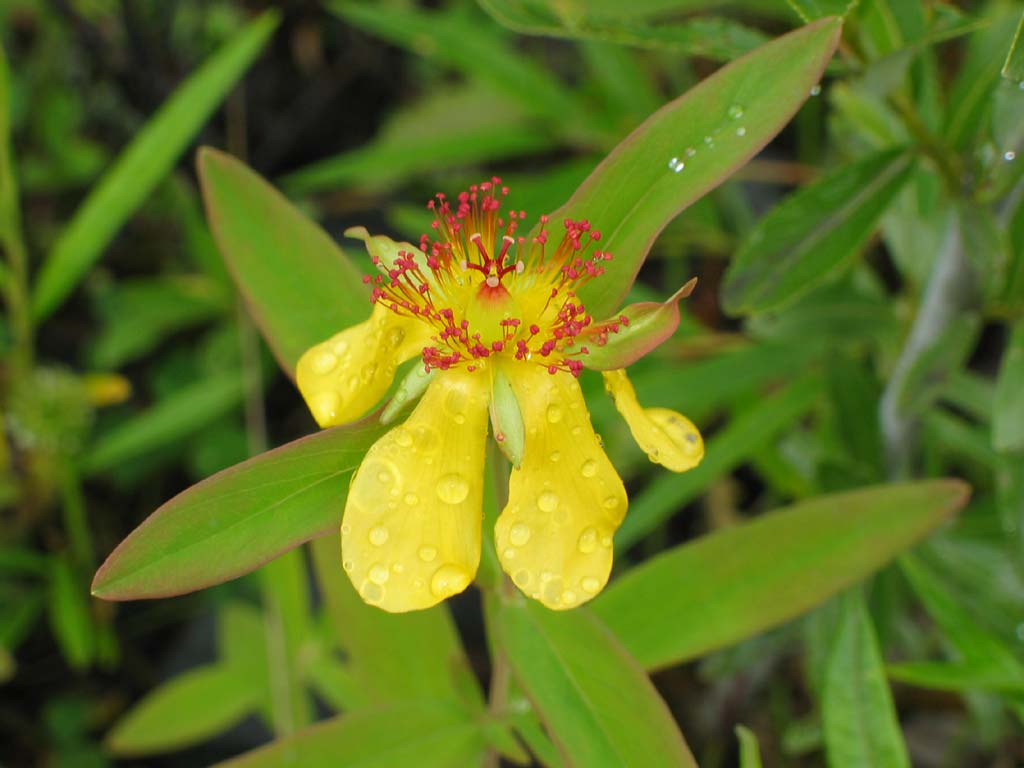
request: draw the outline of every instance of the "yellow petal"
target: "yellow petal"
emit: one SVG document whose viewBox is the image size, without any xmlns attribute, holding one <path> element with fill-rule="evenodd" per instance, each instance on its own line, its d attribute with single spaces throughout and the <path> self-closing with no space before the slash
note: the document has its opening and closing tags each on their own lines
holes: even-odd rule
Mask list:
<svg viewBox="0 0 1024 768">
<path fill-rule="evenodd" d="M 523 592 L 554 609 L 570 609 L 594 597 L 606 585 L 612 566 L 612 537 L 626 513 L 627 499 L 623 484 L 594 433 L 579 384 L 571 374 L 563 371 L 551 374 L 541 366 L 519 362 L 505 371 L 518 399 L 527 431 L 521 469 L 511 471 L 509 501 L 495 525 L 496 547 L 503 568 Z"/>
<path fill-rule="evenodd" d="M 465 589 L 474 578 L 480 558 L 484 459 L 484 445 L 487 433 L 487 376 L 449 370 L 438 374 L 406 423 L 393 429 L 372 446 L 352 480 L 342 524 L 342 557 L 345 570 L 364 600 L 393 613 L 427 608 Z"/>
<path fill-rule="evenodd" d="M 703 440 L 696 426 L 684 416 L 672 410 L 661 408 L 642 408 L 637 399 L 635 391 L 624 369 L 604 372 L 605 386 L 613 398 L 617 409 L 626 421 L 636 442 L 652 461 L 676 472 L 681 472 L 691 469 L 699 464 L 704 454 Z"/>
<path fill-rule="evenodd" d="M 421 352 L 430 335 L 430 327 L 417 319 L 400 316 L 378 303 L 368 320 L 345 330 L 306 351 L 299 360 L 296 371 L 297 385 L 315 419 L 322 428 L 350 422 L 362 416 L 380 401 L 391 385 L 398 365 Z"/>
</svg>

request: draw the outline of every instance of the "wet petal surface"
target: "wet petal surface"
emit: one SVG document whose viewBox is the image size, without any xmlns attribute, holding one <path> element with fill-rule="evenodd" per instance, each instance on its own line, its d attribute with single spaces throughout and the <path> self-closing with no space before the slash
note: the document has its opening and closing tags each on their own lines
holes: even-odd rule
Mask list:
<svg viewBox="0 0 1024 768">
<path fill-rule="evenodd" d="M 509 501 L 495 526 L 496 546 L 501 565 L 523 592 L 553 609 L 570 609 L 594 597 L 605 585 L 611 572 L 613 535 L 627 511 L 627 498 L 623 484 L 594 433 L 579 384 L 571 374 L 561 371 L 551 374 L 537 364 L 521 363 L 506 371 L 520 404 L 527 432 L 521 469 L 511 471 Z"/>
<path fill-rule="evenodd" d="M 296 376 L 298 387 L 318 424 L 322 427 L 334 426 L 350 422 L 364 415 L 378 403 L 390 387 L 399 364 L 419 354 L 429 338 L 429 330 L 422 322 L 397 315 L 381 305 L 375 305 L 368 320 L 345 330 L 306 351 L 297 363 Z"/>
<path fill-rule="evenodd" d="M 353 479 L 342 523 L 342 560 L 346 572 L 365 601 L 394 613 L 426 608 L 464 590 L 475 576 L 480 556 L 484 460 L 488 418 L 486 378 L 454 370 L 436 376 L 407 422 L 389 432 L 371 447 Z"/>
<path fill-rule="evenodd" d="M 650 460 L 676 472 L 681 472 L 691 469 L 699 464 L 704 454 L 703 440 L 696 426 L 686 417 L 672 410 L 663 408 L 643 408 L 638 402 L 635 391 L 625 371 L 620 369 L 604 373 L 605 387 L 614 400 L 617 409 L 626 421 L 637 444 L 648 456 Z"/>
</svg>

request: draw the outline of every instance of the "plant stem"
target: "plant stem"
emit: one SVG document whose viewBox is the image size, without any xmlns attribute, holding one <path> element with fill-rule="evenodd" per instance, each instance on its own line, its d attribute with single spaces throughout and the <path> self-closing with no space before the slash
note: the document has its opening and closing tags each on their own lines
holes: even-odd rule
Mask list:
<svg viewBox="0 0 1024 768">
<path fill-rule="evenodd" d="M 921 303 L 894 369 L 881 398 L 879 415 L 885 447 L 888 471 L 891 479 L 908 478 L 912 473 L 920 424 L 918 417 L 908 412 L 902 403 L 907 402 L 908 394 L 904 391 L 910 373 L 923 354 L 969 304 L 974 294 L 974 282 L 971 269 L 964 252 L 959 222 L 954 220 L 941 251 L 934 265 Z"/>
<path fill-rule="evenodd" d="M 496 517 L 507 504 L 509 493 L 509 476 L 511 466 L 494 441 L 489 441 L 488 449 L 494 501 L 493 515 L 485 515 L 484 527 L 485 533 L 481 564 L 482 585 L 490 590 L 497 601 L 503 601 L 515 592 L 515 587 L 501 569 L 494 550 L 493 528 Z M 488 698 L 488 711 L 493 720 L 501 720 L 507 708 L 511 685 L 511 671 L 505 654 L 493 640 L 489 643 L 492 653 L 492 668 Z M 500 761 L 500 753 L 492 746 L 488 750 L 483 763 L 484 768 L 498 768 Z"/>
<path fill-rule="evenodd" d="M 59 478 L 64 527 L 75 563 L 82 571 L 91 571 L 95 569 L 94 552 L 91 535 L 88 524 L 85 500 L 77 470 L 67 462 L 61 469 Z"/>
</svg>

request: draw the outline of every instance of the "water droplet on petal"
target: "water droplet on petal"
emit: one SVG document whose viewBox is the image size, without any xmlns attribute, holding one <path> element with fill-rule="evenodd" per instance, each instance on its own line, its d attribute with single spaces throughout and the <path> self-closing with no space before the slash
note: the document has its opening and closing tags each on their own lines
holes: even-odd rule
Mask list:
<svg viewBox="0 0 1024 768">
<path fill-rule="evenodd" d="M 328 351 L 323 351 L 314 356 L 311 362 L 311 368 L 314 373 L 318 375 L 324 375 L 330 372 L 336 367 L 338 360 L 335 354 Z"/>
<path fill-rule="evenodd" d="M 381 563 L 376 563 L 370 567 L 368 574 L 370 581 L 376 584 L 383 585 L 388 581 L 390 574 L 389 568 Z"/>
<path fill-rule="evenodd" d="M 810 90 L 810 96 L 815 97 L 821 94 L 821 88 L 820 84 L 815 84 Z"/>
<path fill-rule="evenodd" d="M 360 372 L 360 375 L 364 383 L 370 382 L 375 376 L 378 367 L 376 363 L 371 362 L 363 366 Z"/>
<path fill-rule="evenodd" d="M 370 603 L 376 603 L 382 599 L 384 592 L 383 587 L 378 584 L 371 582 L 367 582 L 361 588 L 360 593 L 365 602 Z"/>
<path fill-rule="evenodd" d="M 412 445 L 412 436 L 403 428 L 400 427 L 393 431 L 395 443 L 402 447 L 408 447 Z"/>
<path fill-rule="evenodd" d="M 551 452 L 549 459 L 552 463 L 556 463 L 560 460 L 561 456 L 561 452 L 556 450 Z"/>
<path fill-rule="evenodd" d="M 603 502 L 603 506 L 607 509 L 614 509 L 620 506 L 621 502 L 618 496 L 610 496 L 605 498 Z"/>
<path fill-rule="evenodd" d="M 531 577 L 530 573 L 524 569 L 519 569 L 513 576 L 513 582 L 520 588 L 524 588 L 529 584 Z"/>
<path fill-rule="evenodd" d="M 471 578 L 464 569 L 454 564 L 445 564 L 435 572 L 431 580 L 431 592 L 438 597 L 447 597 L 463 591 L 468 585 Z"/>
<path fill-rule="evenodd" d="M 541 511 L 549 513 L 554 512 L 559 503 L 559 498 L 553 491 L 544 491 L 539 495 L 537 502 L 538 507 Z"/>
<path fill-rule="evenodd" d="M 419 497 L 414 493 L 405 493 L 404 502 L 409 506 L 416 506 L 419 502 Z"/>
<path fill-rule="evenodd" d="M 589 459 L 584 462 L 581 467 L 581 474 L 586 478 L 591 478 L 596 475 L 598 466 L 596 461 Z"/>
<path fill-rule="evenodd" d="M 329 421 L 335 418 L 341 405 L 341 399 L 337 393 L 329 391 L 320 393 L 313 398 L 311 404 L 311 409 L 318 422 L 324 422 Z"/>
<path fill-rule="evenodd" d="M 577 602 L 577 596 L 575 592 L 571 590 L 564 590 L 561 595 L 561 601 L 563 605 L 572 606 Z"/>
<path fill-rule="evenodd" d="M 735 133 L 738 137 L 742 137 L 745 136 L 747 131 L 746 128 L 741 126 L 737 128 Z"/>
<path fill-rule="evenodd" d="M 598 578 L 592 577 L 586 577 L 582 579 L 581 583 L 582 589 L 590 594 L 595 594 L 600 590 L 601 584 Z"/>
<path fill-rule="evenodd" d="M 525 523 L 516 523 L 509 529 L 509 539 L 512 544 L 517 547 L 523 546 L 529 541 L 531 533 L 530 529 Z"/>
<path fill-rule="evenodd" d="M 562 408 L 557 404 L 552 404 L 547 407 L 546 414 L 548 422 L 553 424 L 562 420 Z"/>
<path fill-rule="evenodd" d="M 378 547 L 383 546 L 388 541 L 389 535 L 388 529 L 386 527 L 378 525 L 370 529 L 368 537 L 371 544 Z"/>
<path fill-rule="evenodd" d="M 598 541 L 598 531 L 592 526 L 587 528 L 580 534 L 577 545 L 579 551 L 584 554 L 591 554 L 596 550 Z"/>
<path fill-rule="evenodd" d="M 335 342 L 333 346 L 333 350 L 336 355 L 340 357 L 345 355 L 349 347 L 348 342 L 342 339 Z"/>
<path fill-rule="evenodd" d="M 458 413 L 453 418 L 454 423 L 460 425 L 464 424 L 466 420 L 464 414 Z"/>
<path fill-rule="evenodd" d="M 405 338 L 405 332 L 401 327 L 393 326 L 386 333 L 387 341 L 388 345 L 393 349 L 397 348 Z"/>
<path fill-rule="evenodd" d="M 504 549 L 503 554 L 504 560 L 510 560 L 515 558 L 516 554 L 516 550 L 511 547 Z"/>
<path fill-rule="evenodd" d="M 344 536 L 345 535 L 349 534 L 351 531 L 351 526 L 348 524 L 343 524 L 341 527 L 341 532 Z"/>
<path fill-rule="evenodd" d="M 382 484 L 387 485 L 391 483 L 393 479 L 391 473 L 386 470 L 381 470 L 377 475 L 377 480 Z"/>
<path fill-rule="evenodd" d="M 418 550 L 418 555 L 421 560 L 428 563 L 433 561 L 436 557 L 438 552 L 436 548 L 432 546 L 423 546 Z"/>
<path fill-rule="evenodd" d="M 452 473 L 444 476 L 438 481 L 436 488 L 436 494 L 441 501 L 450 504 L 458 504 L 465 500 L 468 495 L 469 490 L 469 486 L 465 479 L 459 474 Z"/>
<path fill-rule="evenodd" d="M 542 592 L 545 601 L 553 605 L 560 605 L 562 598 L 562 579 L 558 578 L 549 581 L 544 587 Z"/>
<path fill-rule="evenodd" d="M 354 566 L 353 562 L 349 560 L 343 562 L 343 567 L 346 572 L 350 572 L 353 570 Z"/>
<path fill-rule="evenodd" d="M 742 106 L 738 104 L 734 104 L 730 106 L 727 112 L 729 118 L 735 120 L 741 118 L 744 114 L 744 110 Z"/>
</svg>

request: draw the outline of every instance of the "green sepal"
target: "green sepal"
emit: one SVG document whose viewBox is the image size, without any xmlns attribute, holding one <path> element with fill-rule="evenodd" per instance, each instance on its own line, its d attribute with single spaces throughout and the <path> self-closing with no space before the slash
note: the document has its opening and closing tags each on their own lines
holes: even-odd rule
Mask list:
<svg viewBox="0 0 1024 768">
<path fill-rule="evenodd" d="M 369 255 L 373 258 L 376 268 L 386 276 L 400 253 L 408 252 L 414 255 L 422 255 L 422 250 L 408 242 L 397 242 L 384 235 L 371 235 L 364 226 L 355 226 L 345 230 L 344 235 L 349 238 L 363 241 Z"/>
<path fill-rule="evenodd" d="M 514 467 L 518 469 L 521 465 L 525 443 L 525 429 L 522 416 L 517 399 L 507 378 L 500 370 L 495 370 L 492 381 L 492 393 L 490 405 L 490 415 L 496 442 L 501 451 Z"/>
<path fill-rule="evenodd" d="M 678 302 L 691 294 L 697 284 L 697 278 L 692 278 L 665 302 L 643 302 L 627 306 L 616 316 L 597 323 L 580 336 L 575 344 L 565 350 L 565 356 L 578 356 L 586 367 L 595 370 L 614 370 L 626 367 L 650 352 L 674 333 L 680 321 Z"/>
<path fill-rule="evenodd" d="M 421 396 L 434 377 L 436 369 L 427 372 L 424 365 L 416 364 L 403 379 L 393 397 L 387 404 L 383 410 L 379 421 L 386 425 L 391 423 L 404 409 L 408 404 Z"/>
</svg>

